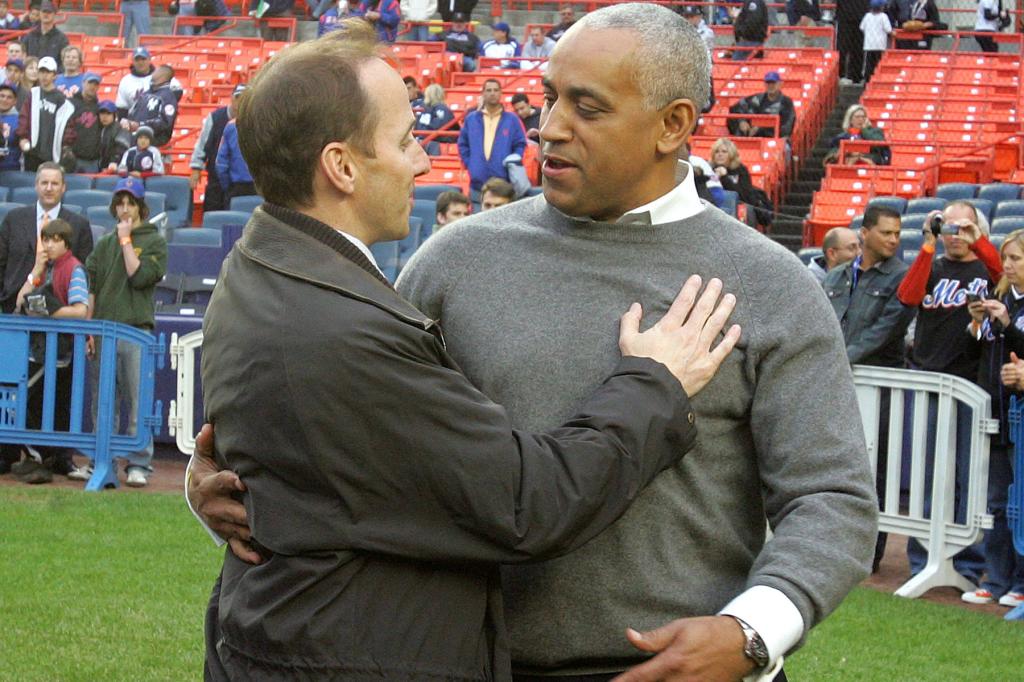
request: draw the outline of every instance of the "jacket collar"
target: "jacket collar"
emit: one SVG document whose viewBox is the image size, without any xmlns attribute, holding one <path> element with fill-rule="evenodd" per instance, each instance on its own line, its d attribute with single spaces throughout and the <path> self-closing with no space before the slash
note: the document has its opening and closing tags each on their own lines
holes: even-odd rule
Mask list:
<svg viewBox="0 0 1024 682">
<path fill-rule="evenodd" d="M 902 261 L 895 255 L 877 263 L 870 269 L 875 270 L 875 269 L 884 274 L 892 274 L 898 269 L 899 265 Z M 846 262 L 843 267 L 848 273 L 852 273 L 852 269 L 856 260 L 856 259 Z"/>
<path fill-rule="evenodd" d="M 237 246 L 245 256 L 279 273 L 336 291 L 384 310 L 408 323 L 429 331 L 438 331 L 436 323 L 398 295 L 384 277 L 349 240 L 329 226 L 301 213 L 276 205 L 265 203 L 254 211 Z"/>
</svg>

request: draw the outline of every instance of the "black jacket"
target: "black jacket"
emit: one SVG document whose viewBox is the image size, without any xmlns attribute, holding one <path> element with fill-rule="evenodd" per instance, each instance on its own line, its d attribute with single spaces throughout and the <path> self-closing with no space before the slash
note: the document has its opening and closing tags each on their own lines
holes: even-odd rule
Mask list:
<svg viewBox="0 0 1024 682">
<path fill-rule="evenodd" d="M 37 223 L 36 218 L 36 202 L 30 205 L 14 209 L 8 213 L 0 224 L 0 302 L 3 312 L 12 312 L 18 293 L 34 267 Z M 93 249 L 93 241 L 92 232 L 88 222 L 84 217 L 69 211 L 62 206 L 57 217 L 70 223 L 73 231 L 72 236 L 71 251 L 78 260 L 84 263 Z"/>
<path fill-rule="evenodd" d="M 744 0 L 744 4 L 734 22 L 734 37 L 736 41 L 745 41 L 762 43 L 766 40 L 768 32 L 768 11 L 764 0 Z"/>
<path fill-rule="evenodd" d="M 554 556 L 580 546 L 614 521 L 646 483 L 695 443 L 688 399 L 662 365 L 627 357 L 566 426 L 539 435 L 514 431 L 503 408 L 476 391 L 447 354 L 438 326 L 399 296 L 348 239 L 314 219 L 265 203 L 254 215 L 224 265 L 204 321 L 203 386 L 208 419 L 215 425 L 218 462 L 238 472 L 248 489 L 244 499 L 256 545 L 267 560 L 255 567 L 227 553 L 208 637 L 207 666 L 212 679 L 510 680 L 510 659 L 502 612 L 498 564 Z"/>
<path fill-rule="evenodd" d="M 49 56 L 55 59 L 59 71 L 63 71 L 62 59 L 61 54 L 62 50 L 70 44 L 67 37 L 60 29 L 55 26 L 47 33 L 42 33 L 41 27 L 37 26 L 33 30 L 26 34 L 22 42 L 26 55 L 41 58 Z"/>
<path fill-rule="evenodd" d="M 132 106 L 128 116 L 130 120 L 151 128 L 154 134 L 152 145 L 158 147 L 165 145 L 171 138 L 178 111 L 178 100 L 169 83 L 165 83 L 148 91 L 139 97 Z"/>
</svg>

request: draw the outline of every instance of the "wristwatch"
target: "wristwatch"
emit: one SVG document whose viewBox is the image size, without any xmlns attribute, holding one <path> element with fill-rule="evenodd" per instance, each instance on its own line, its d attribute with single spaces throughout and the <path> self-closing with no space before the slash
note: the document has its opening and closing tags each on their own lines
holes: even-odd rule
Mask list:
<svg viewBox="0 0 1024 682">
<path fill-rule="evenodd" d="M 755 672 L 760 672 L 767 668 L 770 662 L 769 654 L 766 646 L 762 638 L 754 628 L 737 616 L 731 616 L 737 621 L 743 632 L 745 638 L 744 655 L 755 663 Z"/>
</svg>

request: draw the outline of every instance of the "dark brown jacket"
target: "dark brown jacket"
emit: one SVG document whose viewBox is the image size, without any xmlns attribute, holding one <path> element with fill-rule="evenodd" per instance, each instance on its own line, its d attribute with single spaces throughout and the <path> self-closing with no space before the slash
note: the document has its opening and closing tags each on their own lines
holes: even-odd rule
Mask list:
<svg viewBox="0 0 1024 682">
<path fill-rule="evenodd" d="M 513 431 L 505 412 L 470 385 L 448 355 L 436 324 L 399 296 L 350 242 L 329 227 L 297 213 L 265 204 L 253 216 L 224 266 L 205 319 L 202 367 L 206 416 L 215 425 L 219 463 L 238 472 L 249 490 L 244 498 L 254 538 L 268 560 L 258 566 L 245 565 L 228 552 L 208 618 L 207 679 L 509 680 L 510 667 L 497 564 L 549 557 L 578 548 L 614 521 L 652 478 L 693 446 L 695 434 L 687 395 L 663 366 L 647 359 L 627 358 L 566 425 L 541 435 Z"/>
</svg>

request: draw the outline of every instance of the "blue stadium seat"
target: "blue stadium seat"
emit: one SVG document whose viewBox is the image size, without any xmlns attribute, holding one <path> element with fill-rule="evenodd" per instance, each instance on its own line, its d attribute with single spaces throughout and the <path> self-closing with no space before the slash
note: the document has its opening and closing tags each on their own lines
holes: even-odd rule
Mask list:
<svg viewBox="0 0 1024 682">
<path fill-rule="evenodd" d="M 935 196 L 949 201 L 961 199 L 971 199 L 975 197 L 979 186 L 977 184 L 965 183 L 949 183 L 937 186 Z"/>
<path fill-rule="evenodd" d="M 535 187 L 530 187 L 524 195 L 524 198 L 532 197 L 538 195 L 543 194 L 543 188 L 540 186 L 533 186 Z"/>
<path fill-rule="evenodd" d="M 150 217 L 154 217 L 166 211 L 166 197 L 163 193 L 147 190 L 145 196 L 145 200 L 148 207 Z M 167 227 L 175 227 L 175 225 L 169 223 Z"/>
<path fill-rule="evenodd" d="M 102 206 L 108 209 L 112 200 L 111 192 L 89 189 L 83 190 L 67 190 L 62 201 L 81 206 L 86 209 L 95 206 Z"/>
<path fill-rule="evenodd" d="M 420 219 L 423 225 L 430 225 L 431 231 L 436 220 L 436 200 L 415 199 L 412 206 L 411 215 Z"/>
<path fill-rule="evenodd" d="M 35 172 L 10 170 L 0 172 L 0 185 L 10 188 L 23 187 L 34 187 L 35 183 Z"/>
<path fill-rule="evenodd" d="M 6 187 L 0 186 L 0 202 L 4 202 L 8 201 L 9 196 L 10 192 L 10 189 Z"/>
<path fill-rule="evenodd" d="M 736 217 L 738 198 L 738 193 L 734 191 L 725 190 L 723 191 L 724 197 L 722 203 L 722 205 L 718 207 L 724 212 L 733 217 Z"/>
<path fill-rule="evenodd" d="M 219 228 L 224 225 L 233 224 L 245 225 L 250 218 L 250 214 L 238 211 L 213 211 L 204 213 L 202 227 L 207 228 Z"/>
<path fill-rule="evenodd" d="M 901 218 L 901 227 L 903 231 L 913 231 L 920 232 L 923 228 L 925 220 L 927 217 L 927 213 L 906 213 Z"/>
<path fill-rule="evenodd" d="M 65 210 L 83 216 L 81 217 L 86 217 L 85 210 L 80 206 L 74 204 L 66 203 L 62 203 L 61 207 Z"/>
<path fill-rule="evenodd" d="M 989 238 L 990 242 L 998 249 L 1000 248 L 1005 240 L 1006 236 L 1005 234 L 991 234 Z"/>
<path fill-rule="evenodd" d="M 220 247 L 221 243 L 221 234 L 219 229 L 207 228 L 198 228 L 186 227 L 184 228 L 179 228 L 168 231 L 169 238 L 168 239 L 169 244 L 182 245 L 205 246 L 213 246 Z"/>
<path fill-rule="evenodd" d="M 90 225 L 93 237 L 93 241 L 94 245 L 105 235 L 112 230 L 106 226 L 93 223 Z"/>
<path fill-rule="evenodd" d="M 0 220 L 1 222 L 8 212 L 14 209 L 23 207 L 21 206 L 23 205 L 10 202 L 0 202 Z"/>
<path fill-rule="evenodd" d="M 1015 184 L 1001 183 L 992 183 L 980 187 L 977 196 L 980 199 L 985 199 L 990 200 L 998 204 L 1003 201 L 1010 201 L 1020 199 L 1020 186 Z"/>
<path fill-rule="evenodd" d="M 947 200 L 940 197 L 923 197 L 910 200 L 907 203 L 905 214 L 916 214 L 914 213 L 926 214 L 934 210 L 941 210 L 945 207 Z"/>
<path fill-rule="evenodd" d="M 109 206 L 92 206 L 85 209 L 86 215 L 91 224 L 101 226 L 107 229 L 113 229 L 116 225 L 117 219 L 110 214 Z"/>
<path fill-rule="evenodd" d="M 1017 230 L 1024 229 L 1024 216 L 1012 216 L 997 218 L 991 222 L 991 230 L 992 234 L 1000 234 L 1005 235 Z"/>
<path fill-rule="evenodd" d="M 807 247 L 800 249 L 796 254 L 805 265 L 809 265 L 813 258 L 823 255 L 823 250 L 819 247 Z"/>
<path fill-rule="evenodd" d="M 18 186 L 12 187 L 9 199 L 13 203 L 24 205 L 34 204 L 37 200 L 37 195 L 34 185 L 28 186 Z"/>
<path fill-rule="evenodd" d="M 435 203 L 437 198 L 442 192 L 449 191 L 461 192 L 460 188 L 455 186 L 443 185 L 424 185 L 415 187 L 413 195 L 415 200 L 428 200 Z"/>
<path fill-rule="evenodd" d="M 970 202 L 975 208 L 978 213 L 982 213 L 988 221 L 992 219 L 993 205 L 994 205 L 992 201 L 985 199 L 971 199 Z"/>
<path fill-rule="evenodd" d="M 251 214 L 257 207 L 263 203 L 263 197 L 256 195 L 249 195 L 247 196 L 238 196 L 231 199 L 229 207 L 231 211 L 245 212 Z"/>
<path fill-rule="evenodd" d="M 904 251 L 911 250 L 919 251 L 923 242 L 923 233 L 919 230 L 914 230 L 902 229 L 900 235 L 900 246 Z"/>
<path fill-rule="evenodd" d="M 868 201 L 868 207 L 877 206 L 889 208 L 901 214 L 904 213 L 907 203 L 906 198 L 895 196 L 877 196 Z"/>
<path fill-rule="evenodd" d="M 168 246 L 168 253 L 167 272 L 182 273 L 196 276 L 217 277 L 224 257 L 224 252 L 219 241 L 217 243 L 200 245 L 170 242 Z M 172 236 L 174 232 L 185 232 L 202 230 L 202 228 L 181 228 L 170 231 Z M 218 233 L 218 240 L 220 231 L 211 230 Z"/>
<path fill-rule="evenodd" d="M 191 224 L 192 218 L 193 195 L 188 178 L 177 176 L 153 176 L 145 180 L 147 199 L 153 192 L 165 194 L 166 199 L 164 210 L 169 214 L 168 227 L 178 227 Z"/>
<path fill-rule="evenodd" d="M 1024 200 L 1002 200 L 995 207 L 993 218 L 997 218 L 1015 216 L 1024 216 Z"/>
<path fill-rule="evenodd" d="M 399 268 L 400 256 L 399 241 L 389 241 L 387 242 L 378 242 L 370 246 L 371 251 L 378 266 L 388 280 L 393 284 L 397 278 Z"/>
<path fill-rule="evenodd" d="M 106 191 L 108 192 L 112 192 L 114 187 L 122 178 L 116 175 L 105 175 L 94 178 L 93 189 Z"/>
<path fill-rule="evenodd" d="M 67 174 L 65 177 L 65 183 L 67 191 L 76 190 L 85 190 L 93 188 L 93 179 L 91 176 L 75 174 Z"/>
</svg>

